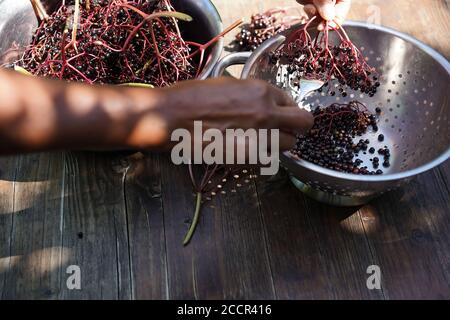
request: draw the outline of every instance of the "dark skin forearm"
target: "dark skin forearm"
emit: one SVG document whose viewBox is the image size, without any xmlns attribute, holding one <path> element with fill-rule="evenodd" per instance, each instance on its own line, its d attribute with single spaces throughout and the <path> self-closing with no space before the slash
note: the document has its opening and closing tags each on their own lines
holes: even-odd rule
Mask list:
<svg viewBox="0 0 450 320">
<path fill-rule="evenodd" d="M 280 146 L 283 150 L 292 147 L 295 142 L 295 132 L 303 132 L 312 126 L 313 120 L 311 114 L 298 108 L 295 103 L 284 92 L 261 81 L 224 78 L 205 81 L 188 81 L 166 89 L 135 88 L 114 86 L 95 86 L 44 79 L 19 74 L 15 72 L 0 70 L 0 154 L 7 154 L 62 149 L 140 149 L 161 150 L 170 147 L 170 135 L 174 129 L 183 128 L 192 132 L 194 120 L 202 120 L 204 129 L 215 128 L 220 130 L 257 128 L 280 129 Z"/>
<path fill-rule="evenodd" d="M 1 142 L 0 153 L 4 154 L 57 149 L 90 149 L 120 149 L 137 148 L 141 145 L 147 148 L 160 148 L 166 143 L 168 136 L 166 123 L 162 116 L 161 107 L 163 103 L 163 96 L 160 90 L 151 90 L 120 87 L 101 86 L 95 87 L 77 84 L 67 84 L 63 82 L 46 80 L 29 77 L 11 72 L 0 71 L 0 136 Z M 146 90 L 145 95 L 141 93 Z"/>
</svg>

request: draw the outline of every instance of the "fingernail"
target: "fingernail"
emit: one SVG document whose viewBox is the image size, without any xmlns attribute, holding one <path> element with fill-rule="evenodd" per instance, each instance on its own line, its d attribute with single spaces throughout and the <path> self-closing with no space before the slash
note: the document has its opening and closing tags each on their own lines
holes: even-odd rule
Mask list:
<svg viewBox="0 0 450 320">
<path fill-rule="evenodd" d="M 335 17 L 335 9 L 333 5 L 325 5 L 322 9 L 321 16 L 322 14 L 322 18 L 328 21 L 332 21 Z"/>
<path fill-rule="evenodd" d="M 314 3 L 323 19 L 329 21 L 333 20 L 335 17 L 335 1 L 331 0 L 314 0 Z"/>
</svg>

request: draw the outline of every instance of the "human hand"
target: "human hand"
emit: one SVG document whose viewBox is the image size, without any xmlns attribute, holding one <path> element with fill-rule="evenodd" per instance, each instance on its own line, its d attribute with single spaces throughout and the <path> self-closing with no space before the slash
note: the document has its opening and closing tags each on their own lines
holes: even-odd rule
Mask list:
<svg viewBox="0 0 450 320">
<path fill-rule="evenodd" d="M 188 81 L 163 90 L 165 98 L 164 108 L 162 112 L 170 125 L 171 129 L 184 128 L 193 132 L 194 120 L 203 120 L 203 130 L 211 128 L 220 129 L 223 133 L 227 129 L 280 129 L 280 150 L 287 150 L 293 147 L 296 141 L 295 134 L 305 132 L 313 126 L 313 117 L 309 112 L 299 109 L 297 105 L 285 92 L 262 81 L 254 80 L 239 80 L 228 78 L 219 78 L 205 81 Z"/>
<path fill-rule="evenodd" d="M 280 150 L 286 150 L 292 148 L 296 141 L 295 132 L 303 133 L 313 126 L 313 117 L 309 112 L 302 110 L 282 91 L 262 81 L 229 79 L 223 78 L 204 81 L 187 81 L 165 89 L 153 89 L 126 87 L 89 85 L 44 79 L 22 75 L 17 72 L 0 70 L 0 138 L 2 142 L 0 146 L 0 154 L 9 154 L 27 152 L 36 152 L 59 149 L 105 150 L 130 149 L 166 150 L 171 147 L 170 137 L 174 129 L 183 128 L 193 132 L 195 120 L 202 120 L 204 130 L 211 128 L 219 129 L 223 132 L 227 129 L 280 129 Z"/>
<path fill-rule="evenodd" d="M 329 22 L 331 26 L 336 27 L 340 25 L 344 22 L 349 11 L 351 6 L 351 0 L 297 0 L 297 2 L 305 6 L 304 9 L 307 14 L 311 17 L 318 14 L 325 20 Z M 318 26 L 318 30 L 321 31 L 324 29 L 326 23 L 322 22 Z"/>
</svg>

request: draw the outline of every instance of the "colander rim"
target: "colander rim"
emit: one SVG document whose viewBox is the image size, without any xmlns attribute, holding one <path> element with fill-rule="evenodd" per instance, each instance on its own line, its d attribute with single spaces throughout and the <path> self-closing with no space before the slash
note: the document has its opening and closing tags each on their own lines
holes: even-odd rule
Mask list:
<svg viewBox="0 0 450 320">
<path fill-rule="evenodd" d="M 283 153 L 282 162 L 284 157 L 304 168 L 330 177 L 352 181 L 365 182 L 374 182 L 393 181 L 407 179 L 423 173 L 432 169 L 442 164 L 450 158 L 450 146 L 442 154 L 429 162 L 413 169 L 398 173 L 374 176 L 358 175 L 348 173 L 344 173 L 329 169 L 319 166 L 301 159 L 297 160 L 287 151 Z M 388 27 L 383 26 L 360 21 L 347 21 L 343 26 L 352 27 L 359 27 L 377 30 L 391 34 L 410 43 L 411 43 L 428 54 L 434 59 L 450 74 L 450 62 L 441 54 L 434 49 L 422 42 L 409 35 Z"/>
</svg>

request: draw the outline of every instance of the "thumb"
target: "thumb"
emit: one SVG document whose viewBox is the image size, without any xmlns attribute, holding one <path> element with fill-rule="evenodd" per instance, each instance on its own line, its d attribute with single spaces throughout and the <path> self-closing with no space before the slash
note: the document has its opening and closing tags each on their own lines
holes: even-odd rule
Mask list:
<svg viewBox="0 0 450 320">
<path fill-rule="evenodd" d="M 331 21 L 335 19 L 336 12 L 335 11 L 336 0 L 314 0 L 313 2 L 317 9 L 320 15 L 324 20 Z"/>
</svg>

